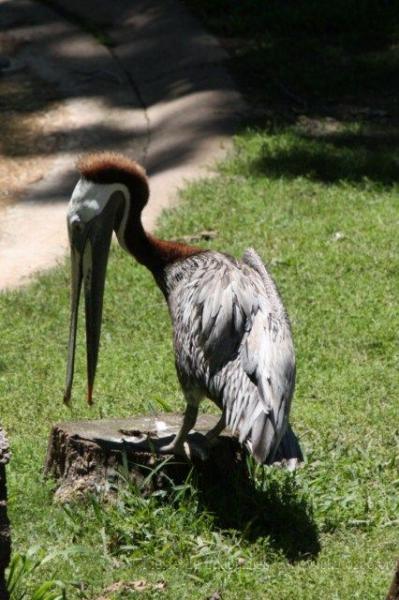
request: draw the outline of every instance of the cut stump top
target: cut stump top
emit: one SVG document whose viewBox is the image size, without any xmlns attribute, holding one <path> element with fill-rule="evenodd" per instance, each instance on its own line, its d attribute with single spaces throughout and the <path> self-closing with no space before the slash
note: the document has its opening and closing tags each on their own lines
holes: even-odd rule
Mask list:
<svg viewBox="0 0 399 600">
<path fill-rule="evenodd" d="M 131 479 L 140 485 L 155 468 L 158 475 L 150 482 L 153 488 L 163 488 L 168 481 L 181 482 L 186 478 L 192 466 L 191 461 L 162 451 L 162 447 L 169 444 L 179 430 L 182 422 L 182 415 L 171 413 L 163 413 L 158 415 L 142 416 L 120 419 L 87 420 L 64 422 L 54 425 L 50 436 L 44 474 L 54 477 L 59 482 L 55 497 L 63 502 L 89 491 L 108 489 L 117 476 L 120 468 L 128 467 Z M 214 446 L 210 448 L 204 435 L 218 423 L 219 416 L 205 414 L 198 417 L 195 427 L 188 436 L 189 446 L 204 449 L 207 459 L 203 461 L 196 461 L 197 470 L 204 472 L 211 478 L 220 478 L 226 470 L 230 471 L 235 470 L 237 464 L 243 462 L 240 458 L 242 450 L 235 437 L 227 429 L 220 435 Z"/>
<path fill-rule="evenodd" d="M 67 436 L 98 444 L 102 446 L 126 448 L 151 452 L 158 452 L 161 446 L 168 444 L 179 431 L 182 421 L 182 415 L 174 413 L 163 413 L 158 415 L 140 416 L 125 418 L 120 418 L 96 420 L 86 420 L 63 422 L 55 425 L 54 429 L 62 430 Z M 189 439 L 198 442 L 202 436 L 215 426 L 220 417 L 209 414 L 198 415 L 195 427 L 189 434 Z M 233 437 L 229 431 L 225 430 L 221 434 L 226 437 Z"/>
</svg>

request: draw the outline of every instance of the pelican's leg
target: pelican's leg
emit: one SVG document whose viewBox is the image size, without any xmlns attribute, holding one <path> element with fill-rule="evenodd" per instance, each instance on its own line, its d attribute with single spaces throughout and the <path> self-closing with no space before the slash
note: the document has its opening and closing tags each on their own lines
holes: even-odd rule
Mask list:
<svg viewBox="0 0 399 600">
<path fill-rule="evenodd" d="M 207 432 L 206 436 L 205 436 L 209 445 L 211 446 L 215 443 L 217 438 L 221 432 L 225 429 L 225 414 L 223 410 L 221 417 L 217 423 L 212 429 Z"/>
<path fill-rule="evenodd" d="M 196 423 L 201 396 L 191 391 L 189 392 L 185 392 L 185 396 L 187 404 L 181 427 L 173 441 L 173 442 L 161 448 L 162 452 L 168 452 L 176 454 L 181 454 L 190 457 L 190 449 L 188 448 L 187 439 L 188 434 L 195 424 Z"/>
</svg>

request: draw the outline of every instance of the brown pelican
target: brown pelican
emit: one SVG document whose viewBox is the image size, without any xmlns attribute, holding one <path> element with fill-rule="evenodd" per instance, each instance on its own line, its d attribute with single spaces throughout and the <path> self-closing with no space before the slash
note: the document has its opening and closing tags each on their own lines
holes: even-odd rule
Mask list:
<svg viewBox="0 0 399 600">
<path fill-rule="evenodd" d="M 211 442 L 226 426 L 238 434 L 240 442 L 245 444 L 259 463 L 272 463 L 277 457 L 287 459 L 292 467 L 302 458 L 297 439 L 287 422 L 295 383 L 295 356 L 289 321 L 274 282 L 256 252 L 248 248 L 241 261 L 223 253 L 158 239 L 144 230 L 141 220 L 141 213 L 149 197 L 148 181 L 144 170 L 140 165 L 120 155 L 109 153 L 98 153 L 82 158 L 78 164 L 80 177 L 70 200 L 67 217 L 71 248 L 72 284 L 72 302 L 65 402 L 70 400 L 73 376 L 78 305 L 82 281 L 84 285 L 86 321 L 88 384 L 88 402 L 91 403 L 99 346 L 105 273 L 112 233 L 115 230 L 120 245 L 138 261 L 150 270 L 167 301 L 173 324 L 175 359 L 177 374 L 187 403 L 180 431 L 165 451 L 183 452 L 188 433 L 195 426 L 200 400 L 206 396 L 215 402 L 221 411 L 220 421 L 206 436 Z"/>
</svg>

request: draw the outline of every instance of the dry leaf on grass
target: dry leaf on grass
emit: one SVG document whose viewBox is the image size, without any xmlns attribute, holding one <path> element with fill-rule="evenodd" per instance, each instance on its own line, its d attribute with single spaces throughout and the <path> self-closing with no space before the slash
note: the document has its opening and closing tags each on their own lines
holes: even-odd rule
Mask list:
<svg viewBox="0 0 399 600">
<path fill-rule="evenodd" d="M 104 590 L 102 595 L 95 600 L 110 600 L 112 594 L 117 592 L 128 591 L 133 591 L 139 593 L 145 591 L 161 591 L 165 589 L 167 585 L 165 581 L 161 580 L 155 583 L 151 583 L 144 579 L 127 582 L 121 581 L 113 583 Z"/>
</svg>

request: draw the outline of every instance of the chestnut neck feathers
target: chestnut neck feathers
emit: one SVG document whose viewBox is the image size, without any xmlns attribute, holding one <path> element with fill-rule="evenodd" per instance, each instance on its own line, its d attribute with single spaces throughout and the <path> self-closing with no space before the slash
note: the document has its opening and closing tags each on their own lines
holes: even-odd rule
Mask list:
<svg viewBox="0 0 399 600">
<path fill-rule="evenodd" d="M 163 241 L 148 233 L 144 229 L 141 222 L 141 213 L 148 200 L 149 194 L 148 180 L 144 169 L 137 163 L 119 154 L 106 152 L 87 155 L 79 161 L 77 166 L 82 177 L 92 182 L 101 184 L 122 183 L 127 187 L 130 197 L 128 204 L 128 213 L 124 229 L 122 233 L 126 249 L 135 257 L 137 261 L 144 265 L 157 276 L 166 266 L 176 261 L 205 251 L 199 248 L 172 241 Z"/>
</svg>

